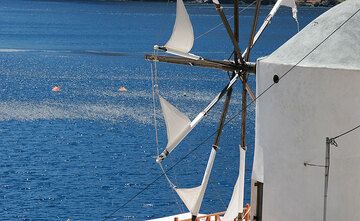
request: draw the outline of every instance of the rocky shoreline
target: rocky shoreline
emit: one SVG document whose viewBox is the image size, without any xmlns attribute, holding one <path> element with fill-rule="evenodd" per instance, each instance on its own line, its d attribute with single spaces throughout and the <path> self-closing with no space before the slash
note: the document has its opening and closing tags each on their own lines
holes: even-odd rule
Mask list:
<svg viewBox="0 0 360 221">
<path fill-rule="evenodd" d="M 297 2 L 299 5 L 308 6 L 327 6 L 325 7 L 333 6 L 342 2 L 346 0 L 297 0 Z"/>
<path fill-rule="evenodd" d="M 344 1 L 346 0 L 296 0 L 297 4 L 301 6 L 314 6 L 314 7 L 318 6 L 331 7 Z M 262 4 L 266 5 L 270 5 L 275 4 L 276 0 L 262 0 Z M 248 4 L 253 2 L 253 0 L 242 0 L 241 2 L 244 4 Z M 230 0 L 225 0 L 231 2 L 233 2 Z"/>
</svg>

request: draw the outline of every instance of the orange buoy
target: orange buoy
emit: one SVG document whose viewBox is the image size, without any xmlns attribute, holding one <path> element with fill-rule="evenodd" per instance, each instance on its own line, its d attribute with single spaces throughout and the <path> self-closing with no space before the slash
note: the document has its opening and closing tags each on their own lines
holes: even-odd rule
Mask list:
<svg viewBox="0 0 360 221">
<path fill-rule="evenodd" d="M 119 89 L 120 92 L 126 92 L 127 90 L 124 86 L 120 86 Z"/>
<path fill-rule="evenodd" d="M 53 88 L 52 86 L 52 91 L 55 92 L 60 92 L 61 91 L 61 87 L 59 86 L 54 86 Z"/>
</svg>

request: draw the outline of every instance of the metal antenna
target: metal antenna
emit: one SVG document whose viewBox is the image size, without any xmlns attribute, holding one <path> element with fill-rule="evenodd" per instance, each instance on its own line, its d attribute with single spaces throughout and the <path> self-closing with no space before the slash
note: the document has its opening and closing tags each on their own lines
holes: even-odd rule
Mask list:
<svg viewBox="0 0 360 221">
<path fill-rule="evenodd" d="M 323 217 L 323 221 L 326 221 L 327 215 L 327 205 L 328 187 L 329 176 L 330 158 L 330 138 L 328 137 L 326 137 L 326 145 L 325 162 L 325 173 L 324 190 L 324 194 Z"/>
</svg>

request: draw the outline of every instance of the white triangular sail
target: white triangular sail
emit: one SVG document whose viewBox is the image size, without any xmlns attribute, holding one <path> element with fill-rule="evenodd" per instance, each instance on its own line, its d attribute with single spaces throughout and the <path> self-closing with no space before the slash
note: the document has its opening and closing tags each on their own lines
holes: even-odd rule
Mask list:
<svg viewBox="0 0 360 221">
<path fill-rule="evenodd" d="M 167 134 L 168 142 L 166 147 L 166 151 L 169 153 L 173 150 L 178 143 L 189 133 L 191 129 L 190 124 L 191 123 L 188 117 L 177 109 L 177 108 L 172 105 L 159 95 L 161 106 L 165 121 L 167 130 Z"/>
<path fill-rule="evenodd" d="M 200 57 L 189 53 L 193 46 L 194 42 L 194 34 L 192 25 L 189 16 L 182 0 L 177 0 L 176 9 L 176 18 L 171 37 L 165 45 L 166 51 L 167 52 L 178 56 L 185 57 L 193 59 L 200 59 Z"/>
<path fill-rule="evenodd" d="M 235 75 L 221 92 L 217 94 L 213 100 L 209 104 L 205 109 L 201 112 L 190 122 L 189 118 L 160 96 L 160 101 L 167 129 L 168 143 L 164 151 L 157 157 L 156 161 L 159 163 L 166 158 L 169 153 L 182 141 L 187 135 L 204 117 L 214 106 L 222 97 L 233 85 L 238 79 L 240 75 L 236 74 Z"/>
<path fill-rule="evenodd" d="M 198 215 L 204 196 L 206 188 L 207 188 L 208 182 L 216 155 L 216 149 L 212 148 L 207 165 L 201 185 L 197 187 L 193 188 L 175 188 L 175 190 L 191 213 L 193 215 Z"/>
<path fill-rule="evenodd" d="M 253 42 L 253 46 L 255 43 L 261 35 L 270 22 L 273 17 L 281 6 L 285 6 L 293 8 L 292 9 L 292 15 L 296 22 L 298 26 L 298 30 L 299 28 L 299 26 L 297 18 L 297 8 L 295 0 L 278 0 L 268 15 L 260 28 L 254 37 Z M 242 56 L 244 57 L 246 54 L 248 50 L 248 47 L 244 52 Z"/>
<path fill-rule="evenodd" d="M 244 150 L 241 146 L 240 148 L 240 165 L 238 178 L 234 187 L 234 188 L 230 202 L 224 216 L 223 221 L 233 221 L 238 215 L 238 213 L 242 213 L 243 211 L 244 188 L 244 184 L 245 164 L 245 160 L 246 150 Z"/>
<path fill-rule="evenodd" d="M 196 208 L 198 204 L 197 202 L 202 190 L 202 186 L 200 184 L 200 186 L 192 188 L 175 188 L 175 190 L 183 202 L 191 213 L 192 214 L 194 214 L 196 210 Z"/>
</svg>

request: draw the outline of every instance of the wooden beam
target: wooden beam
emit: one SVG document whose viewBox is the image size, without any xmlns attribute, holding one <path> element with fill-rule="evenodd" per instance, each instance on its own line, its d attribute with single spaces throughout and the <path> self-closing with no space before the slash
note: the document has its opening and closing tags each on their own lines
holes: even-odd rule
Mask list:
<svg viewBox="0 0 360 221">
<path fill-rule="evenodd" d="M 247 49 L 248 49 L 246 54 L 245 55 L 245 61 L 249 61 L 250 57 L 250 53 L 254 42 L 254 38 L 256 31 L 256 29 L 258 21 L 260 9 L 261 4 L 261 0 L 257 0 L 256 2 L 256 6 L 255 13 L 253 20 L 252 28 Z"/>
<path fill-rule="evenodd" d="M 234 0 L 234 31 L 234 37 L 237 43 L 238 41 L 239 43 L 239 5 L 238 0 Z M 234 55 L 234 60 L 237 65 L 238 62 L 238 55 L 236 52 Z M 237 48 L 234 48 L 234 52 L 236 49 Z"/>
<path fill-rule="evenodd" d="M 218 12 L 225 27 L 227 31 L 229 37 L 233 45 L 238 58 L 241 64 L 245 66 L 245 63 L 241 53 L 241 51 L 239 47 L 238 42 L 235 38 L 235 37 L 229 23 L 224 13 L 221 5 L 219 4 L 215 4 L 215 7 Z"/>
<path fill-rule="evenodd" d="M 185 65 L 202 67 L 206 68 L 210 68 L 219 69 L 227 72 L 230 71 L 230 72 L 237 71 L 242 71 L 244 66 L 240 65 L 234 65 L 236 64 L 230 61 L 219 61 L 203 59 L 204 60 L 197 60 L 186 58 L 171 56 L 150 55 L 146 54 L 144 59 L 151 61 L 163 62 L 177 64 Z M 246 63 L 246 67 L 247 71 L 251 73 L 255 73 L 255 63 L 249 63 Z"/>
</svg>

